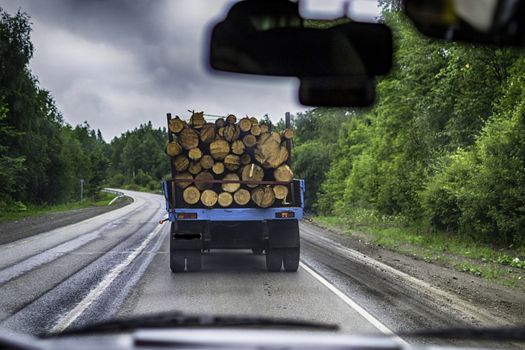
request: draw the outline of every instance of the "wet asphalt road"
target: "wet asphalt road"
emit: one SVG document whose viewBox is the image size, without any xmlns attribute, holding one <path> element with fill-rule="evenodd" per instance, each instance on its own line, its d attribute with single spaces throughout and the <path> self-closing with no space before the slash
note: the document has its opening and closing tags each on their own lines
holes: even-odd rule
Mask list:
<svg viewBox="0 0 525 350">
<path fill-rule="evenodd" d="M 319 321 L 338 324 L 345 333 L 380 333 L 390 330 L 403 331 L 452 325 L 471 324 L 473 318 L 480 316 L 467 308 L 453 308 L 448 295 L 437 295 L 403 276 L 389 270 L 324 237 L 322 231 L 310 225 L 301 224 L 302 247 L 301 255 L 302 265 L 297 273 L 266 273 L 264 256 L 254 255 L 247 251 L 213 251 L 204 255 L 202 273 L 171 274 L 169 267 L 169 224 L 159 225 L 157 221 L 164 216 L 164 202 L 162 196 L 136 192 L 122 191 L 135 199 L 130 205 L 78 223 L 0 246 L 0 326 L 26 333 L 39 334 L 75 327 L 110 318 L 176 310 L 192 313 L 254 315 Z M 407 339 L 413 343 L 427 343 L 426 339 Z"/>
</svg>

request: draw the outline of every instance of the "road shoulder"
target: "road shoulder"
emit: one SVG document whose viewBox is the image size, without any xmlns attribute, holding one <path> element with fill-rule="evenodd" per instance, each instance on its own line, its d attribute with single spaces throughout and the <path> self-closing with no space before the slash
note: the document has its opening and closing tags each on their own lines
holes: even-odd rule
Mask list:
<svg viewBox="0 0 525 350">
<path fill-rule="evenodd" d="M 334 229 L 329 230 L 304 220 L 303 224 L 313 232 L 321 237 L 325 238 L 328 246 L 330 241 L 358 252 L 364 255 L 389 266 L 394 269 L 427 283 L 433 287 L 445 291 L 454 295 L 478 308 L 485 310 L 498 318 L 511 323 L 521 323 L 525 312 L 525 292 L 499 285 L 478 277 L 446 267 L 416 259 L 416 258 L 391 251 L 356 237 L 342 233 Z"/>
<path fill-rule="evenodd" d="M 105 213 L 114 210 L 121 208 L 133 202 L 130 197 L 124 197 L 121 201 L 120 199 L 110 206 L 105 206 L 91 207 L 59 212 L 54 212 L 36 216 L 32 216 L 17 220 L 4 222 L 0 223 L 0 245 L 10 243 L 14 241 L 26 238 L 61 227 L 76 223 Z"/>
</svg>

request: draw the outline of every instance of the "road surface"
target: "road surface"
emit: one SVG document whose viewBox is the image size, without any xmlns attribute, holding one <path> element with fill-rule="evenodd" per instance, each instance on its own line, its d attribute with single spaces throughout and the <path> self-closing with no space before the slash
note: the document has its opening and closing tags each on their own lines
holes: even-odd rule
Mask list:
<svg viewBox="0 0 525 350">
<path fill-rule="evenodd" d="M 160 195 L 123 191 L 135 200 L 127 206 L 84 221 L 0 246 L 0 326 L 33 334 L 39 334 L 74 327 L 109 318 L 178 310 L 192 313 L 258 315 L 336 323 L 344 332 L 361 333 L 401 332 L 424 328 L 466 324 L 475 319 L 490 321 L 490 316 L 453 300 L 451 296 L 353 251 L 343 247 L 323 236 L 319 229 L 307 224 L 301 224 L 302 247 L 301 266 L 297 273 L 266 273 L 264 256 L 256 256 L 247 251 L 218 251 L 205 254 L 203 258 L 203 271 L 198 273 L 171 274 L 169 267 L 169 224 L 159 225 L 159 221 L 164 215 L 164 202 Z M 407 339 L 411 342 L 426 343 L 426 339 Z"/>
</svg>

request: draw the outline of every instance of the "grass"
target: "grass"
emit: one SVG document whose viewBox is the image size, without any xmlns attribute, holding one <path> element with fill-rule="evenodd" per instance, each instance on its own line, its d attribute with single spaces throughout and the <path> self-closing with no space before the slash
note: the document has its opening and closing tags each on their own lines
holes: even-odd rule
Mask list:
<svg viewBox="0 0 525 350">
<path fill-rule="evenodd" d="M 106 206 L 108 205 L 110 201 L 117 196 L 109 193 L 101 192 L 97 200 L 89 199 L 84 200 L 82 203 L 80 201 L 61 204 L 53 205 L 37 205 L 29 204 L 24 210 L 9 212 L 0 212 L 0 222 L 20 220 L 27 217 L 40 216 L 50 213 L 67 211 L 77 209 L 85 208 L 89 207 Z"/>
<path fill-rule="evenodd" d="M 364 210 L 359 210 L 348 216 L 315 216 L 310 218 L 315 222 L 324 227 L 335 229 L 351 235 L 359 235 L 360 238 L 385 248 L 429 262 L 451 267 L 457 270 L 497 282 L 503 285 L 525 289 L 525 247 L 515 248 L 499 248 L 477 242 L 471 239 L 441 232 L 428 232 L 428 230 L 415 227 L 407 227 L 393 218 L 380 217 Z"/>
</svg>

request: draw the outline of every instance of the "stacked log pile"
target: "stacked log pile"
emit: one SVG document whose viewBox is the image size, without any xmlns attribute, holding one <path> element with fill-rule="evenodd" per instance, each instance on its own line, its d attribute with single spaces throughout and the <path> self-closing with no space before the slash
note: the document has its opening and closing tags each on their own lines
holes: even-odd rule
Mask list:
<svg viewBox="0 0 525 350">
<path fill-rule="evenodd" d="M 293 174 L 288 164 L 289 152 L 287 145 L 293 137 L 293 130 L 289 129 L 277 132 L 269 125 L 260 123 L 256 118 L 245 117 L 238 120 L 236 116 L 231 114 L 224 118 L 218 118 L 212 123 L 207 121 L 202 112 L 194 112 L 188 122 L 178 117 L 169 120 L 169 131 L 174 139 L 165 148 L 172 164 L 172 171 L 178 187 L 183 190 L 182 198 L 189 205 L 201 204 L 207 207 L 222 207 L 255 205 L 262 208 L 268 208 L 276 202 L 283 203 L 290 199 L 288 183 L 292 180 Z M 278 182 L 276 183 L 257 183 L 262 181 Z M 224 180 L 213 183 L 213 180 Z"/>
</svg>

